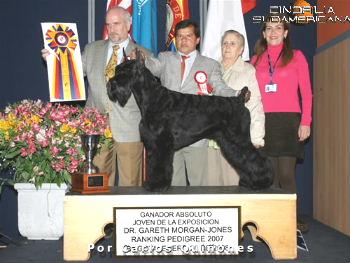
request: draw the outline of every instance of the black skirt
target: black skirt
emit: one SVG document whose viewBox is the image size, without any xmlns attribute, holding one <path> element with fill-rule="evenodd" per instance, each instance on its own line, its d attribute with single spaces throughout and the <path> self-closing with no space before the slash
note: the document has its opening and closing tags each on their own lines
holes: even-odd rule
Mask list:
<svg viewBox="0 0 350 263">
<path fill-rule="evenodd" d="M 304 159 L 304 147 L 303 142 L 299 142 L 298 131 L 299 127 L 301 118 L 301 114 L 292 112 L 271 112 L 269 113 L 265 113 L 265 145 L 262 150 L 269 156 L 273 157 L 284 156 L 291 156 L 296 157 L 299 159 Z"/>
</svg>

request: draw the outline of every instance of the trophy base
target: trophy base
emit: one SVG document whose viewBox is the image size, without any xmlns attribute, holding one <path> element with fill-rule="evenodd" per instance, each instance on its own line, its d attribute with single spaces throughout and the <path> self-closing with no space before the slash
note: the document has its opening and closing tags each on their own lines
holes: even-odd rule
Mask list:
<svg viewBox="0 0 350 263">
<path fill-rule="evenodd" d="M 72 186 L 71 191 L 76 192 L 78 192 L 84 194 L 105 193 L 110 191 L 108 184 L 109 175 L 106 173 L 95 173 L 91 174 L 83 173 L 76 173 L 71 176 L 72 180 Z"/>
</svg>

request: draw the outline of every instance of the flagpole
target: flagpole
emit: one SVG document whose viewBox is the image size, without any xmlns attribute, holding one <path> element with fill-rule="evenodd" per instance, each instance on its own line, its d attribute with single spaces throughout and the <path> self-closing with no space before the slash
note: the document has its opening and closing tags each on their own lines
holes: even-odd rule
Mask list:
<svg viewBox="0 0 350 263">
<path fill-rule="evenodd" d="M 88 43 L 95 41 L 95 0 L 88 0 Z"/>
<path fill-rule="evenodd" d="M 201 37 L 202 35 L 200 42 L 200 46 L 202 49 L 202 42 L 204 38 L 206 23 L 207 16 L 208 4 L 208 0 L 204 0 L 206 1 L 200 1 L 199 3 L 200 21 L 200 27 Z"/>
</svg>

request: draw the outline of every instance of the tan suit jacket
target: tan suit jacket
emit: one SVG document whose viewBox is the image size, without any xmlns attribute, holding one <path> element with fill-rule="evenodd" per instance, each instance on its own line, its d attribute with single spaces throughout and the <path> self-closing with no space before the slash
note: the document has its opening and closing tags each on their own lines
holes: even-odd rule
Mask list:
<svg viewBox="0 0 350 263">
<path fill-rule="evenodd" d="M 133 96 L 130 98 L 125 107 L 121 107 L 118 103 L 114 103 L 110 101 L 107 95 L 105 72 L 108 50 L 108 40 L 100 40 L 87 44 L 82 55 L 83 69 L 88 81 L 88 97 L 86 106 L 95 107 L 102 111 L 107 111 L 109 115 L 109 120 L 113 136 L 114 139 L 118 142 L 136 142 L 140 141 L 139 124 L 141 117 L 139 109 Z M 136 47 L 141 49 L 148 54 L 150 53 L 130 40 L 128 45 L 125 51 L 127 56 Z"/>
</svg>

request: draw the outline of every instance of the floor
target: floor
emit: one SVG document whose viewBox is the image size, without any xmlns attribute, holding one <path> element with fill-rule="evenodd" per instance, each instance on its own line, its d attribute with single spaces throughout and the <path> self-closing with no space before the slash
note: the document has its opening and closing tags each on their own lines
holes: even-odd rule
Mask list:
<svg viewBox="0 0 350 263">
<path fill-rule="evenodd" d="M 257 262 L 261 263 L 276 262 L 293 262 L 350 263 L 350 237 L 345 235 L 310 218 L 306 218 L 310 228 L 308 232 L 303 235 L 309 251 L 298 249 L 298 256 L 296 260 L 292 260 L 274 261 L 268 248 L 263 242 L 252 242 L 249 232 L 245 231 L 245 236 L 242 241 L 241 245 L 245 247 L 252 245 L 254 251 L 250 253 L 246 252 L 242 253 L 238 256 L 187 256 L 165 257 L 115 257 L 112 251 L 107 252 L 108 245 L 112 243 L 112 238 L 106 238 L 102 240 L 97 244 L 101 253 L 95 249 L 91 254 L 91 258 L 86 262 L 117 262 L 140 263 L 167 262 L 171 263 L 184 262 L 204 263 L 211 262 Z M 0 263 L 27 263 L 29 262 L 44 263 L 66 262 L 63 259 L 63 240 L 51 241 L 31 241 L 24 239 L 16 240 L 18 244 L 10 244 L 0 249 Z M 0 240 L 0 245 L 4 245 L 7 240 L 3 236 Z"/>
</svg>

